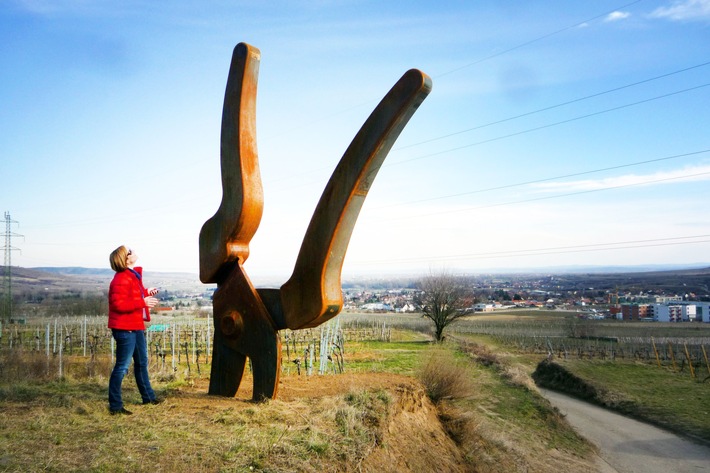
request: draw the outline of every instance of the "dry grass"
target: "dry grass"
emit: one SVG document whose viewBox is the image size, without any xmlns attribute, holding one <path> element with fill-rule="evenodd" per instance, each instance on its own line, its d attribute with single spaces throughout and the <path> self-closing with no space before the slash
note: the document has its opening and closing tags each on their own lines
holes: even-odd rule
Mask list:
<svg viewBox="0 0 710 473">
<path fill-rule="evenodd" d="M 43 353 L 33 350 L 16 349 L 12 350 L 4 350 L 0 358 L 0 383 L 11 383 L 15 381 L 49 381 L 59 379 L 63 377 L 80 380 L 108 378 L 113 367 L 109 356 L 105 356 L 92 358 L 74 355 L 66 355 L 61 358 L 57 356 L 48 357 Z"/>
<path fill-rule="evenodd" d="M 455 358 L 451 350 L 440 349 L 432 353 L 429 359 L 420 370 L 418 377 L 424 386 L 428 396 L 434 403 L 438 403 L 444 400 L 461 399 L 471 396 L 474 390 L 474 386 L 470 378 L 469 373 L 463 361 Z"/>
<path fill-rule="evenodd" d="M 72 361 L 69 374 L 57 382 L 47 376 L 46 358 L 40 362 L 25 356 L 2 361 L 3 374 L 0 378 L 0 472 L 69 471 L 116 472 L 326 472 L 513 471 L 543 472 L 539 465 L 563 466 L 556 471 L 585 471 L 584 442 L 578 439 L 564 440 L 565 431 L 535 399 L 535 393 L 525 388 L 525 373 L 511 373 L 499 357 L 478 346 L 472 353 L 458 352 L 446 345 L 431 352 L 417 345 L 417 353 L 431 354 L 421 369 L 425 387 L 408 376 L 386 372 L 348 372 L 342 375 L 312 376 L 283 375 L 278 400 L 256 404 L 249 401 L 251 377 L 247 374 L 235 399 L 206 395 L 208 378 L 153 377 L 154 387 L 168 402 L 157 406 L 143 406 L 131 375 L 124 382 L 124 400 L 133 417 L 107 415 L 107 377 L 96 372 L 110 372 L 110 366 L 101 367 L 90 377 L 86 362 Z M 400 372 L 412 363 L 413 353 L 393 343 L 386 362 Z M 382 356 L 383 347 L 364 344 L 360 353 L 364 358 Z M 435 407 L 424 392 L 439 402 Z M 388 358 L 406 359 L 406 364 Z"/>
<path fill-rule="evenodd" d="M 287 401 L 272 401 L 256 404 L 247 401 L 174 391 L 161 406 L 138 406 L 136 393 L 129 387 L 126 394 L 133 401 L 126 406 L 135 413 L 131 416 L 109 416 L 105 404 L 105 387 L 99 384 L 87 384 L 65 381 L 59 383 L 15 385 L 0 392 L 0 410 L 4 419 L 0 426 L 0 471 L 129 471 L 133 472 L 268 471 L 352 471 L 381 441 L 391 405 L 388 395 L 385 391 L 355 391 L 343 395 Z"/>
<path fill-rule="evenodd" d="M 440 421 L 448 434 L 457 444 L 467 471 L 492 473 L 527 472 L 591 472 L 596 471 L 590 459 L 594 449 L 571 429 L 562 415 L 540 396 L 530 376 L 522 365 L 509 363 L 506 358 L 477 343 L 463 343 L 456 347 L 450 344 L 435 352 L 423 367 L 419 375 L 430 397 L 436 404 Z"/>
</svg>

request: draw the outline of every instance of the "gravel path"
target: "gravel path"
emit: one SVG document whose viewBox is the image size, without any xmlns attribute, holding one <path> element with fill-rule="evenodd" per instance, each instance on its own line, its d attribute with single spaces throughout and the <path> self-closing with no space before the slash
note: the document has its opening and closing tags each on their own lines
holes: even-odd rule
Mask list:
<svg viewBox="0 0 710 473">
<path fill-rule="evenodd" d="M 599 464 L 601 473 L 691 473 L 710 472 L 710 448 L 697 444 L 654 426 L 637 421 L 597 406 L 548 390 L 541 390 L 542 394 L 567 417 L 568 421 L 579 433 L 598 446 L 600 459 Z"/>
</svg>

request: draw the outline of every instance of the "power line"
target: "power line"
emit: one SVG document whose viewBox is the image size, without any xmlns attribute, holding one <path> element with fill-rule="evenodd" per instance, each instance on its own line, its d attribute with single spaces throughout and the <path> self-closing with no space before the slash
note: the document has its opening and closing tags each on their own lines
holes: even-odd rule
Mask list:
<svg viewBox="0 0 710 473">
<path fill-rule="evenodd" d="M 441 260 L 458 260 L 508 258 L 551 255 L 556 254 L 578 253 L 627 249 L 706 243 L 710 242 L 710 234 L 697 235 L 641 240 L 633 240 L 582 245 L 538 248 L 519 250 L 474 253 L 454 255 L 449 255 L 430 257 L 423 257 L 383 260 L 356 261 L 349 264 L 398 263 L 424 261 L 432 259 Z"/>
<path fill-rule="evenodd" d="M 532 115 L 551 110 L 575 103 L 604 95 L 646 83 L 705 66 L 710 65 L 710 61 L 700 64 L 657 76 L 647 79 L 628 84 L 564 102 L 542 108 L 510 117 L 469 128 L 437 137 L 395 148 L 393 151 L 397 151 L 426 144 L 459 135 L 465 133 L 485 128 Z"/>
<path fill-rule="evenodd" d="M 614 12 L 641 2 L 643 0 L 637 0 L 630 3 L 622 5 L 611 10 L 574 24 L 546 34 L 496 53 L 489 55 L 470 63 L 434 76 L 434 78 L 437 78 L 457 72 L 461 70 L 478 64 L 532 44 L 572 29 L 583 25 L 587 23 L 606 16 Z"/>
<path fill-rule="evenodd" d="M 400 161 L 383 163 L 383 167 L 403 164 L 468 148 L 525 134 L 618 110 L 665 98 L 709 86 L 710 82 L 701 85 L 623 105 L 549 124 L 461 146 Z M 510 187 L 585 174 L 660 161 L 694 154 L 708 152 L 704 150 L 693 153 L 684 154 L 666 158 L 660 158 L 656 160 L 651 160 L 598 170 L 594 170 L 534 181 L 454 195 L 421 200 L 423 201 L 434 200 L 462 195 L 506 188 Z M 422 144 L 469 131 L 508 121 L 585 99 L 582 98 L 552 106 L 536 111 L 530 112 L 452 134 L 418 143 Z M 100 218 L 49 225 L 43 225 L 43 227 L 54 226 L 61 226 L 81 224 L 91 224 L 116 221 L 116 218 Z M 639 84 L 684 71 L 710 64 L 710 61 L 678 71 L 624 86 L 611 90 L 617 90 Z M 145 212 L 145 210 L 124 213 L 125 216 Z M 607 93 L 603 92 L 586 97 L 591 97 Z M 414 144 L 406 147 L 412 147 L 418 144 Z M 405 204 L 392 204 L 396 206 Z M 165 204 L 166 208 L 171 206 Z"/>
<path fill-rule="evenodd" d="M 579 172 L 498 186 L 412 201 L 401 202 L 372 208 L 376 210 L 421 203 L 499 190 L 552 181 L 560 179 L 585 175 L 636 166 L 686 157 L 710 152 L 710 148 L 696 151 L 658 158 Z M 417 215 L 417 217 L 469 211 L 492 207 L 502 206 L 563 197 L 615 189 L 700 176 L 708 173 L 695 174 L 629 184 L 563 194 L 507 202 L 447 211 Z M 68 223 L 38 225 L 34 227 L 41 228 L 54 227 L 70 225 L 90 225 L 117 221 L 117 218 L 109 218 L 102 217 L 98 218 L 73 221 Z M 125 217 L 144 212 L 144 211 L 127 212 L 120 216 Z M 387 217 L 388 221 L 410 218 L 406 217 L 395 218 Z M 52 244 L 43 243 L 47 246 Z"/>
<path fill-rule="evenodd" d="M 595 189 L 591 189 L 580 191 L 533 198 L 484 205 L 473 207 L 421 214 L 402 217 L 387 217 L 385 220 L 389 222 L 406 219 L 417 218 L 447 214 L 473 211 L 482 209 L 532 202 L 586 194 L 631 187 L 639 186 L 658 183 L 710 175 L 710 171 L 699 173 L 672 177 L 618 185 Z"/>
<path fill-rule="evenodd" d="M 395 162 L 386 163 L 382 166 L 391 166 L 403 164 L 452 152 L 517 136 L 530 133 L 557 126 L 619 110 L 680 94 L 696 90 L 710 86 L 710 82 L 705 84 L 676 91 L 635 102 L 622 105 L 556 122 L 500 136 L 437 152 Z"/>
<path fill-rule="evenodd" d="M 494 54 L 492 54 L 446 72 L 431 76 L 436 79 L 459 71 L 524 47 L 569 30 L 583 25 L 594 20 L 604 17 L 614 12 L 641 2 L 643 0 L 637 0 L 623 5 L 574 24 L 554 31 L 524 42 L 517 45 Z M 361 107 L 370 103 L 377 102 L 376 100 L 369 100 L 354 106 L 347 108 L 342 111 L 332 113 L 321 119 L 309 122 L 309 124 L 317 123 L 338 115 Z M 618 90 L 628 87 L 685 71 L 683 70 L 643 81 L 641 81 L 637 84 L 632 84 L 618 88 Z M 395 151 L 409 147 L 409 146 L 394 148 Z M 587 97 L 576 100 L 570 101 L 570 103 L 592 97 Z M 614 91 L 613 90 L 596 94 L 601 95 Z M 689 67 L 687 70 L 702 66 L 702 65 Z M 292 175 L 287 178 L 280 178 L 279 180 L 292 178 Z M 306 125 L 303 125 L 294 129 L 302 128 Z M 507 121 L 516 117 L 500 121 Z M 552 108 L 566 104 L 549 107 Z M 534 114 L 539 112 L 530 112 Z M 490 124 L 483 127 L 492 125 Z"/>
<path fill-rule="evenodd" d="M 574 173 L 533 180 L 493 187 L 435 197 L 386 205 L 374 208 L 379 209 L 421 203 L 474 194 L 523 186 L 533 184 L 542 183 L 565 178 L 574 177 L 596 173 L 641 165 L 686 157 L 710 152 L 710 148 L 702 150 L 680 154 L 647 160 L 624 164 Z"/>
<path fill-rule="evenodd" d="M 517 50 L 585 24 L 608 15 L 614 12 L 641 2 L 643 0 L 635 0 L 635 1 L 625 4 L 613 9 L 576 23 L 551 32 L 490 55 L 484 57 L 464 65 L 439 74 L 432 75 L 432 78 L 437 79 L 454 73 L 508 53 Z M 361 103 L 330 114 L 317 120 L 314 120 L 291 129 L 294 130 L 301 129 L 307 126 L 327 120 L 332 117 L 357 109 L 371 103 L 377 103 L 377 100 L 368 100 Z"/>
<path fill-rule="evenodd" d="M 383 167 L 398 165 L 459 150 L 532 132 L 586 118 L 637 105 L 655 100 L 705 87 L 710 84 L 705 84 L 700 86 L 669 93 L 632 103 L 553 123 L 514 133 L 477 142 L 462 146 L 404 160 L 392 162 L 391 159 L 383 164 Z M 652 81 L 694 69 L 710 65 L 710 61 L 632 83 L 605 91 L 547 107 L 485 124 L 450 134 L 397 148 L 392 151 L 398 151 L 456 135 L 509 121 L 584 100 Z M 303 183 L 299 186 L 310 185 L 307 183 Z"/>
<path fill-rule="evenodd" d="M 461 134 L 485 128 L 554 109 L 564 106 L 632 87 L 674 75 L 710 65 L 710 61 L 702 63 L 657 76 L 582 97 L 502 119 L 422 141 L 394 148 L 392 151 L 395 152 L 433 142 Z M 444 154 L 525 134 L 610 112 L 679 94 L 705 87 L 710 84 L 704 84 L 699 86 L 665 94 L 640 101 L 628 104 L 553 123 L 501 136 L 453 148 L 399 161 L 387 160 L 382 167 L 393 166 Z M 274 181 L 284 180 L 283 177 Z M 308 185 L 304 182 L 301 186 Z"/>
</svg>

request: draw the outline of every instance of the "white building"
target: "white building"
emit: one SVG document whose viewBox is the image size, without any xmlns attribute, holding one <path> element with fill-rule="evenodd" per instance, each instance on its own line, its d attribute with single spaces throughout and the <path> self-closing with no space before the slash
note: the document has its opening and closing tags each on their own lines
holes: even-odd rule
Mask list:
<svg viewBox="0 0 710 473">
<path fill-rule="evenodd" d="M 398 312 L 403 313 L 409 313 L 416 312 L 416 308 L 413 304 L 409 303 L 405 303 L 401 308 L 398 308 L 394 311 Z"/>
<path fill-rule="evenodd" d="M 389 304 L 379 303 L 367 303 L 360 308 L 365 311 L 372 312 L 388 312 L 393 310 Z"/>
<path fill-rule="evenodd" d="M 676 304 L 685 305 L 691 305 L 695 307 L 695 320 L 701 320 L 705 323 L 710 323 L 710 302 L 686 301 L 676 303 Z"/>
<path fill-rule="evenodd" d="M 661 304 L 666 304 L 674 302 L 678 302 L 682 301 L 682 297 L 677 295 L 675 296 L 656 296 L 655 298 L 655 302 Z"/>
<path fill-rule="evenodd" d="M 473 310 L 477 312 L 486 312 L 493 311 L 495 308 L 494 304 L 478 303 L 473 306 Z"/>
<path fill-rule="evenodd" d="M 654 320 L 661 322 L 670 322 L 695 321 L 696 317 L 696 306 L 691 304 L 682 304 L 674 303 L 672 304 L 651 304 L 651 315 Z"/>
</svg>

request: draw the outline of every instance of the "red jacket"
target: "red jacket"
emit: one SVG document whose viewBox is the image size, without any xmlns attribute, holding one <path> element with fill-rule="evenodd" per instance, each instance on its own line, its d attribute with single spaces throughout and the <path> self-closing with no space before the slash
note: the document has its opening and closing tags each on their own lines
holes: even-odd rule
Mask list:
<svg viewBox="0 0 710 473">
<path fill-rule="evenodd" d="M 129 269 L 116 273 L 110 284 L 109 293 L 109 306 L 108 327 L 112 329 L 129 330 L 144 330 L 145 326 L 144 321 L 150 321 L 150 315 L 149 310 L 144 301 L 144 297 L 148 295 L 146 290 L 143 285 L 142 281 Z M 142 277 L 142 267 L 135 267 L 134 270 Z"/>
</svg>

